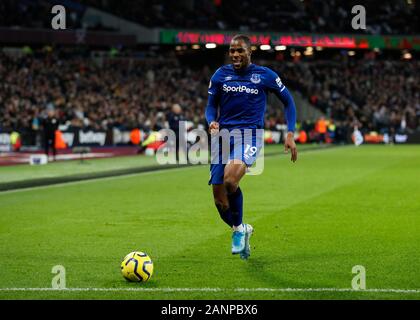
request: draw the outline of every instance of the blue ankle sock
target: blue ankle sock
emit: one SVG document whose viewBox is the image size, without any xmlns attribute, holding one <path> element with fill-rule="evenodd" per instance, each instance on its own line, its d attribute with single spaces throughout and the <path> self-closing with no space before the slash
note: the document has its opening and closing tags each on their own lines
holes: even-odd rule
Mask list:
<svg viewBox="0 0 420 320">
<path fill-rule="evenodd" d="M 242 224 L 243 212 L 243 196 L 240 188 L 238 187 L 236 191 L 232 194 L 228 194 L 228 197 L 230 208 L 232 215 L 232 220 L 233 226 L 238 226 Z"/>
</svg>

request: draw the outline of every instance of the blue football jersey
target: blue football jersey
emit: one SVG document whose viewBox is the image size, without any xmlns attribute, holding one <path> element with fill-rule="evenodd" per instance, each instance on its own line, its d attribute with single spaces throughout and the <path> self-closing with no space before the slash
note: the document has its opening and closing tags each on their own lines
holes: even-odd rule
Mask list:
<svg viewBox="0 0 420 320">
<path fill-rule="evenodd" d="M 295 113 L 295 107 L 292 98 L 277 73 L 266 67 L 256 65 L 251 63 L 246 69 L 239 72 L 235 70 L 231 64 L 223 66 L 216 71 L 210 80 L 208 92 L 209 96 L 206 112 L 207 122 L 218 121 L 221 128 L 233 129 L 235 128 L 242 129 L 246 128 L 257 129 L 264 127 L 264 116 L 266 109 L 267 92 L 272 92 L 276 94 L 285 105 L 286 108 L 291 108 L 290 112 L 286 112 L 286 117 L 288 120 L 289 129 L 294 129 L 296 119 L 292 114 L 292 118 L 288 117 L 288 113 Z"/>
</svg>

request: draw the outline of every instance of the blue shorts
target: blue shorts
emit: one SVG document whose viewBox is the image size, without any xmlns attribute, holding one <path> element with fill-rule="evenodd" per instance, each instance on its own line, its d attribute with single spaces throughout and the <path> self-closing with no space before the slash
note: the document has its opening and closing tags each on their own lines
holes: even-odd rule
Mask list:
<svg viewBox="0 0 420 320">
<path fill-rule="evenodd" d="M 249 129 L 234 129 L 236 130 L 230 130 L 229 142 L 225 138 L 225 145 L 223 146 L 220 138 L 216 138 L 212 137 L 211 144 L 211 154 L 210 177 L 208 184 L 223 184 L 224 178 L 224 169 L 227 163 L 232 160 L 240 160 L 245 163 L 247 167 L 251 167 L 256 160 L 263 145 L 263 130 Z"/>
</svg>

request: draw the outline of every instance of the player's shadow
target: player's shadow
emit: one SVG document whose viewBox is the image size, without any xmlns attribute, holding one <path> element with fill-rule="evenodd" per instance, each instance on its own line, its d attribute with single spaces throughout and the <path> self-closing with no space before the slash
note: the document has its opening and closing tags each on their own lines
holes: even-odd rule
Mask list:
<svg viewBox="0 0 420 320">
<path fill-rule="evenodd" d="M 251 256 L 248 260 L 244 261 L 244 270 L 248 273 L 250 278 L 254 279 L 256 283 L 260 283 L 260 287 L 271 288 L 292 288 L 305 287 L 305 284 L 301 282 L 291 280 L 287 272 L 283 271 L 288 268 L 282 267 L 282 260 L 289 259 L 283 256 L 275 257 L 271 256 L 266 258 L 261 257 Z M 271 266 L 271 270 L 267 270 L 267 266 Z"/>
</svg>

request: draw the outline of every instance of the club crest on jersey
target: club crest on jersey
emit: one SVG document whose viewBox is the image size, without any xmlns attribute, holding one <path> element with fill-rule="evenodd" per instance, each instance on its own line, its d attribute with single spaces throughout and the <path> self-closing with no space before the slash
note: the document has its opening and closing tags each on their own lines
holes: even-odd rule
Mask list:
<svg viewBox="0 0 420 320">
<path fill-rule="evenodd" d="M 261 82 L 261 79 L 259 74 L 252 74 L 251 79 L 250 77 L 251 82 L 254 82 L 252 83 L 257 84 Z"/>
</svg>

